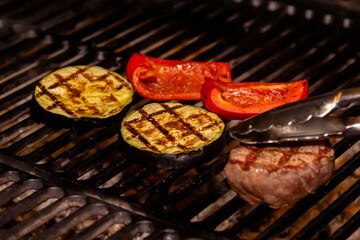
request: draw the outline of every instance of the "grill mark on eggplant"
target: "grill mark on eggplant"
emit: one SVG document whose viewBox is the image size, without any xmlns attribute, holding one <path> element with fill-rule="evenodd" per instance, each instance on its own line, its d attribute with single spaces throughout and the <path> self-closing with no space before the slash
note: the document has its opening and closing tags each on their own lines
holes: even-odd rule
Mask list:
<svg viewBox="0 0 360 240">
<path fill-rule="evenodd" d="M 191 115 L 187 118 L 200 119 L 200 117 L 205 117 L 207 119 L 206 122 L 210 122 L 211 123 L 201 128 L 201 130 L 203 130 L 211 128 L 214 126 L 219 126 L 217 125 L 222 124 L 220 122 L 216 121 L 207 114 L 195 114 Z"/>
<path fill-rule="evenodd" d="M 74 73 L 65 78 L 62 75 L 58 74 L 54 74 L 57 80 L 55 83 L 47 87 L 48 89 L 52 89 L 56 88 L 60 86 L 64 86 L 67 87 L 72 93 L 72 90 L 74 90 L 74 94 L 76 97 L 79 93 L 77 90 L 71 89 L 68 85 L 64 84 L 71 79 L 84 72 L 88 69 L 91 68 L 87 66 L 83 68 L 77 68 L 78 70 Z M 39 97 L 47 93 L 43 92 L 40 92 L 34 97 Z"/>
<path fill-rule="evenodd" d="M 125 87 L 129 90 L 132 90 L 130 86 L 122 79 L 116 75 L 111 72 L 107 72 L 106 74 L 99 76 L 92 77 L 95 75 L 86 74 L 84 71 L 82 74 L 82 75 L 90 81 L 105 81 L 107 86 L 109 86 L 113 89 L 120 90 L 124 87 Z M 114 77 L 116 81 L 120 83 L 120 85 L 115 87 L 113 82 L 108 80 L 108 76 L 109 78 L 110 76 Z"/>
<path fill-rule="evenodd" d="M 164 113 L 171 113 L 166 109 L 162 110 L 149 114 L 151 115 L 148 115 L 152 117 L 153 116 L 160 115 Z M 177 105 L 170 108 L 169 106 L 169 109 L 174 109 L 172 110 L 178 109 L 184 107 L 181 105 Z"/>
<path fill-rule="evenodd" d="M 53 89 L 58 87 L 62 85 L 64 85 L 59 82 L 57 82 L 48 87 L 48 89 Z"/>
<path fill-rule="evenodd" d="M 60 69 L 48 75 L 39 81 L 34 91 L 34 100 L 45 110 L 55 114 L 63 115 L 71 118 L 86 117 L 90 115 L 97 115 L 106 116 L 113 116 L 119 113 L 127 104 L 128 99 L 117 98 L 118 90 L 121 89 L 127 93 L 130 89 L 133 95 L 133 90 L 129 83 L 119 75 L 116 79 L 112 77 L 112 74 L 108 74 L 109 70 L 96 66 L 92 71 L 93 66 L 84 66 L 72 66 L 65 68 L 65 70 Z M 122 84 L 130 85 L 128 89 L 123 88 Z M 56 112 L 56 109 L 62 109 L 63 113 Z M 57 93 L 57 91 L 64 92 L 64 96 Z M 96 95 L 91 95 L 92 91 Z M 46 96 L 43 100 L 41 96 Z M 89 99 L 85 96 L 89 95 Z M 40 89 L 40 83 L 42 86 Z"/>
<path fill-rule="evenodd" d="M 114 77 L 117 81 L 121 83 L 120 87 L 119 85 L 117 89 L 118 90 L 119 90 L 124 87 L 125 87 L 129 90 L 133 89 L 122 79 L 118 76 L 111 72 L 107 73 Z"/>
<path fill-rule="evenodd" d="M 137 136 L 138 140 L 142 142 L 146 147 L 150 149 L 154 152 L 159 153 L 161 153 L 156 147 L 149 143 L 147 139 L 140 134 L 135 128 L 131 126 L 131 122 L 124 122 L 124 126 L 128 129 L 127 130 L 133 134 L 133 136 Z"/>
<path fill-rule="evenodd" d="M 56 78 L 57 82 L 48 87 L 49 89 L 53 89 L 60 86 L 65 86 L 70 93 L 75 97 L 81 97 L 81 93 L 78 89 L 72 88 L 66 83 L 70 80 L 76 78 L 80 73 L 88 81 L 96 81 L 103 80 L 107 82 L 106 85 L 113 87 L 113 83 L 111 81 L 106 81 L 106 78 L 111 75 L 108 73 L 97 77 L 93 77 L 94 75 L 89 74 L 85 74 L 85 71 L 91 67 L 85 67 L 83 68 L 77 68 L 78 70 L 74 73 L 66 77 L 56 73 L 53 76 Z M 63 104 L 42 85 L 42 94 L 37 94 L 36 98 L 42 95 L 46 94 L 56 103 L 47 107 L 46 110 L 50 110 L 56 107 L 56 105 L 60 106 L 64 111 L 73 117 L 75 116 L 74 112 L 68 110 L 64 104 Z M 94 114 L 100 114 L 100 110 L 93 106 L 88 106 L 88 109 Z M 113 95 L 110 96 L 102 102 L 114 101 L 119 102 Z M 78 104 L 80 103 L 73 98 L 70 99 L 74 102 Z M 80 108 L 77 113 L 84 113 Z"/>
<path fill-rule="evenodd" d="M 54 102 L 50 107 L 55 108 L 57 106 L 61 108 L 62 110 L 71 116 L 74 117 L 75 115 L 72 111 L 67 108 L 66 105 L 61 102 L 52 94 L 39 82 L 38 85 L 42 92 L 51 98 Z"/>
<path fill-rule="evenodd" d="M 56 108 L 57 105 L 56 104 L 52 104 L 51 106 L 46 107 L 46 110 L 49 111 L 55 108 Z"/>
<path fill-rule="evenodd" d="M 176 109 L 167 106 L 166 104 L 161 103 L 160 105 L 165 109 L 171 114 L 172 114 L 178 118 L 178 122 L 179 121 L 183 124 L 195 135 L 201 139 L 202 141 L 207 142 L 208 140 L 204 135 L 199 132 L 192 126 L 188 123 L 180 116 L 174 111 Z"/>
<path fill-rule="evenodd" d="M 166 109 L 162 110 L 161 110 L 147 115 L 150 117 L 157 116 L 155 115 L 160 115 L 164 113 L 168 113 L 169 112 Z M 137 122 L 142 121 L 142 118 L 136 118 L 134 119 L 126 122 L 129 123 L 133 123 Z M 176 109 L 181 108 L 184 106 L 179 105 L 174 107 L 170 108 L 172 109 Z"/>
<path fill-rule="evenodd" d="M 70 79 L 69 77 L 65 78 L 62 75 L 55 73 L 53 75 L 57 80 L 59 85 L 65 86 L 69 92 L 71 92 L 72 95 L 76 97 L 80 97 L 81 96 L 81 92 L 77 89 L 72 88 L 68 85 L 65 83 Z"/>
<path fill-rule="evenodd" d="M 153 126 L 163 133 L 166 139 L 172 142 L 175 141 L 175 138 L 169 134 L 169 131 L 158 123 L 152 116 L 157 116 L 166 113 L 170 113 L 178 119 L 177 125 L 179 121 L 180 123 L 187 130 L 181 129 L 181 137 L 185 137 L 193 134 L 203 141 L 206 142 L 209 140 L 197 131 L 189 124 L 185 122 L 181 116 L 174 112 L 174 110 L 179 109 L 183 107 L 182 105 L 178 105 L 173 107 L 164 106 L 163 104 L 159 104 L 165 109 L 149 114 L 142 109 L 137 110 L 142 116 L 141 118 L 137 118 L 132 120 L 125 123 L 125 126 L 131 126 L 132 130 L 128 129 L 132 134 L 142 136 L 138 138 L 141 141 L 150 148 L 150 146 L 153 147 L 139 132 L 130 125 L 136 122 L 142 121 L 145 119 L 150 122 Z M 184 150 L 189 148 L 181 144 L 176 145 Z M 198 117 L 203 114 L 193 115 L 189 117 Z M 166 125 L 171 126 L 176 122 L 170 122 Z M 214 126 L 214 123 L 209 126 L 205 126 L 203 129 Z M 144 140 L 147 142 L 143 142 Z M 210 116 L 205 116 L 208 117 Z"/>
<path fill-rule="evenodd" d="M 78 70 L 74 73 L 65 78 L 62 75 L 58 74 L 53 74 L 57 81 L 55 83 L 48 87 L 48 89 L 52 89 L 57 87 L 60 86 L 64 86 L 75 96 L 80 98 L 81 94 L 77 89 L 72 89 L 65 83 L 69 80 L 75 77 L 88 69 L 90 67 L 84 67 L 83 69 L 79 68 L 77 68 Z M 56 96 L 52 94 L 48 91 L 46 87 L 39 82 L 38 86 L 40 87 L 41 91 L 40 93 L 36 94 L 36 98 L 45 94 L 51 98 L 54 102 L 52 105 L 45 108 L 48 111 L 55 108 L 58 106 L 64 111 L 72 117 L 76 117 L 76 114 L 72 111 L 67 108 L 65 104 L 64 104 L 56 98 Z M 98 112 L 100 111 L 97 109 L 92 109 L 93 111 Z"/>
<path fill-rule="evenodd" d="M 57 82 L 47 87 L 47 89 L 52 89 L 56 88 L 60 86 L 64 86 L 67 87 L 72 93 L 72 89 L 67 85 L 65 83 L 72 78 L 76 77 L 79 74 L 87 70 L 90 67 L 84 67 L 83 69 L 79 68 L 76 68 L 79 70 L 65 78 L 58 74 L 54 74 L 55 78 L 56 76 Z M 43 91 L 38 93 L 34 96 L 37 98 L 47 93 Z M 77 92 L 76 94 L 74 90 L 74 94 L 75 96 L 80 93 L 76 90 Z M 78 98 L 80 96 L 79 94 Z"/>
<path fill-rule="evenodd" d="M 106 97 L 101 99 L 101 102 L 104 103 L 116 102 L 120 104 L 120 103 L 116 97 L 111 93 L 110 95 Z M 122 106 L 120 105 L 120 107 L 124 107 Z"/>
<path fill-rule="evenodd" d="M 186 105 L 170 103 L 153 103 L 152 106 L 140 108 L 134 112 L 135 116 L 129 114 L 127 118 L 133 118 L 122 122 L 121 133 L 125 141 L 141 150 L 147 150 L 156 153 L 164 153 L 168 151 L 167 144 L 179 148 L 176 150 L 171 150 L 172 154 L 179 154 L 182 152 L 187 152 L 196 150 L 210 143 L 210 139 L 218 139 L 220 135 L 215 136 L 206 129 L 212 129 L 217 132 L 223 127 L 218 128 L 220 125 L 223 126 L 223 122 L 208 112 L 190 108 Z M 151 147 L 155 147 L 158 151 L 152 149 Z M 171 142 L 174 137 L 175 141 Z M 139 147 L 143 144 L 143 148 Z M 130 126 L 134 129 L 129 129 Z"/>
<path fill-rule="evenodd" d="M 111 76 L 110 75 L 108 71 L 107 73 L 100 76 L 94 76 L 94 75 L 83 72 L 82 74 L 87 80 L 92 81 L 103 81 L 107 79 L 107 77 Z"/>
<path fill-rule="evenodd" d="M 164 134 L 165 138 L 171 142 L 174 142 L 176 139 L 172 136 L 170 135 L 168 130 L 160 125 L 156 120 L 152 118 L 149 114 L 142 109 L 139 109 L 139 113 L 146 119 L 156 128 L 161 132 Z M 183 149 L 187 149 L 185 148 L 187 147 L 180 144 L 177 145 L 177 146 Z"/>
<path fill-rule="evenodd" d="M 84 73 L 91 67 L 86 66 L 88 67 L 81 68 L 77 68 L 79 69 L 74 73 L 65 78 L 59 74 L 54 74 L 58 81 L 55 83 L 47 87 L 48 89 L 52 89 L 56 88 L 60 86 L 64 86 L 68 88 L 75 96 L 79 97 L 79 91 L 76 90 L 78 89 L 74 89 L 70 88 L 68 85 L 64 84 L 69 80 L 76 77 L 77 75 L 81 74 L 89 81 L 105 81 L 107 86 L 111 86 L 113 89 L 120 90 L 124 87 L 125 87 L 131 91 L 131 87 L 124 81 L 116 75 L 110 72 L 100 76 L 93 77 L 94 75 Z M 114 86 L 112 81 L 108 81 L 107 79 L 109 76 L 113 76 L 119 83 L 120 81 L 120 85 L 116 87 Z M 36 97 L 39 97 L 45 94 L 44 92 L 39 92 L 41 93 L 36 94 Z"/>
<path fill-rule="evenodd" d="M 212 128 L 212 127 L 217 125 L 217 123 L 212 123 L 214 124 L 210 124 L 206 126 L 202 127 L 202 130 L 204 130 Z"/>
<path fill-rule="evenodd" d="M 81 74 L 90 68 L 89 66 L 86 66 L 82 68 L 75 67 L 73 67 L 77 69 L 77 71 L 71 74 L 65 78 L 61 75 L 57 74 L 53 74 L 56 75 L 61 76 L 61 81 L 62 82 L 58 81 L 59 84 L 64 85 L 65 85 L 66 82 L 77 77 L 80 73 Z M 51 87 L 52 86 L 48 87 L 51 88 Z M 56 82 L 55 84 L 57 84 Z"/>
<path fill-rule="evenodd" d="M 111 89 L 115 89 L 119 90 L 119 88 L 120 87 L 115 88 L 114 83 L 106 78 L 110 77 L 108 76 L 113 76 L 108 72 L 100 76 L 97 76 L 83 72 L 82 75 L 83 76 L 90 82 L 100 81 L 104 81 L 106 83 L 104 87 L 103 87 L 99 89 L 104 90 L 107 88 L 105 87 L 110 87 Z M 123 85 L 119 85 L 121 86 Z M 121 89 L 122 87 L 120 88 Z"/>
</svg>

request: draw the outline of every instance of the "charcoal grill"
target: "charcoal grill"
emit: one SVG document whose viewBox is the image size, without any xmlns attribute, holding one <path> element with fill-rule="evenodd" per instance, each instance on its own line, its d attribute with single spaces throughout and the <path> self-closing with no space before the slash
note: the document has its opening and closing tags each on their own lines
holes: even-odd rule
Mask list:
<svg viewBox="0 0 360 240">
<path fill-rule="evenodd" d="M 228 137 L 225 150 L 218 156 L 206 163 L 179 170 L 153 169 L 124 159 L 116 146 L 117 133 L 119 125 L 91 130 L 59 129 L 36 122 L 29 110 L 31 95 L 37 81 L 52 71 L 68 65 L 98 65 L 125 75 L 126 62 L 133 53 L 138 52 L 161 58 L 206 61 L 223 61 L 229 63 L 234 81 L 288 82 L 309 78 L 309 95 L 316 95 L 333 90 L 360 86 L 360 31 L 359 27 L 360 5 L 357 1 L 316 0 L 310 1 L 227 0 L 223 1 L 188 0 L 172 1 L 104 1 L 92 0 L 52 1 L 38 0 L 34 1 L 2 0 L 0 5 L 0 234 L 2 239 L 273 239 L 347 239 L 358 239 L 360 222 L 359 137 L 331 139 L 336 153 L 335 172 L 328 183 L 289 208 L 274 210 L 265 205 L 253 206 L 247 204 L 230 189 L 222 172 L 230 150 L 237 143 Z M 133 109 L 150 101 L 137 95 Z M 360 109 L 353 109 L 345 114 L 354 115 Z M 186 102 L 201 107 L 201 102 Z"/>
</svg>

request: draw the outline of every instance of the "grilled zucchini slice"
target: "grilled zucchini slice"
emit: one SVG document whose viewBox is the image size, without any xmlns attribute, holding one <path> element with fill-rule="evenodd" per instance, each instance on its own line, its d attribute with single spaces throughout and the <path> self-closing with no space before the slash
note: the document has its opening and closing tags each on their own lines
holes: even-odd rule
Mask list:
<svg viewBox="0 0 360 240">
<path fill-rule="evenodd" d="M 171 102 L 163 103 L 150 103 L 137 110 L 131 112 L 122 120 L 119 136 L 119 145 L 120 151 L 125 158 L 144 163 L 154 167 L 170 169 L 178 169 L 187 167 L 198 162 L 208 161 L 218 155 L 222 150 L 225 142 L 224 133 L 224 123 L 217 115 L 202 108 Z"/>
<path fill-rule="evenodd" d="M 39 81 L 36 86 L 33 95 L 32 108 L 38 120 L 50 124 L 63 127 L 71 127 L 75 126 L 84 127 L 98 127 L 110 124 L 116 121 L 120 121 L 125 115 L 133 100 L 134 90 L 131 84 L 124 78 L 120 75 L 116 73 L 98 66 L 87 66 L 81 65 L 79 66 L 71 66 L 60 69 L 48 75 Z"/>
</svg>

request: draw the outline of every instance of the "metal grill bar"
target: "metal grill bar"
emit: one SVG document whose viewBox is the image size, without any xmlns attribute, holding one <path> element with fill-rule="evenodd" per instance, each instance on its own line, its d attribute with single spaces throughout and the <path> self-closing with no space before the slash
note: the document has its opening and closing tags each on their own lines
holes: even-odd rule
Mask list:
<svg viewBox="0 0 360 240">
<path fill-rule="evenodd" d="M 222 171 L 222 170 L 224 166 L 227 161 L 227 156 L 220 156 L 219 159 L 206 169 L 204 169 L 197 175 L 193 178 L 189 179 L 178 187 L 178 188 L 166 196 L 159 200 L 160 201 L 160 205 L 156 204 L 159 206 L 163 206 L 164 210 L 168 210 L 180 199 L 181 199 L 190 193 L 210 179 L 212 177 Z"/>
<path fill-rule="evenodd" d="M 12 199 L 24 192 L 28 191 L 29 190 L 38 190 L 42 188 L 43 186 L 43 184 L 39 181 L 34 179 L 24 180 L 26 181 L 19 183 L 15 183 L 12 187 L 5 190 L 0 193 L 0 205 L 3 205 L 8 202 Z"/>
<path fill-rule="evenodd" d="M 332 235 L 330 239 L 332 240 L 339 239 L 345 239 L 349 237 L 354 231 L 358 229 L 358 227 L 360 224 L 360 211 L 359 211 L 351 218 L 338 230 Z"/>
<path fill-rule="evenodd" d="M 100 215 L 102 216 L 108 214 L 108 209 L 102 204 L 96 203 L 98 204 L 94 204 L 88 205 L 72 214 L 67 218 L 49 228 L 34 238 L 34 239 L 39 240 L 53 239 L 60 235 L 62 235 L 69 231 L 69 229 L 73 228 L 78 224 L 90 217 L 94 215 Z"/>
<path fill-rule="evenodd" d="M 47 189 L 40 189 L 42 190 L 36 192 L 30 196 L 28 197 L 19 204 L 13 206 L 7 209 L 7 211 L 5 212 L 0 213 L 1 220 L 0 223 L 0 227 L 4 227 L 3 226 L 11 221 L 17 216 L 21 215 L 30 210 L 32 206 L 35 206 L 46 200 L 50 198 L 58 198 L 62 196 L 62 191 L 56 188 L 49 188 Z"/>
<path fill-rule="evenodd" d="M 265 205 L 261 205 L 256 208 L 248 214 L 241 219 L 232 228 L 227 230 L 226 233 L 227 233 L 231 236 L 248 229 L 255 225 L 256 225 L 259 220 L 260 219 L 264 219 L 267 215 L 271 213 L 271 209 L 267 206 Z"/>
<path fill-rule="evenodd" d="M 117 213 L 110 214 L 104 217 L 103 217 L 98 221 L 92 225 L 91 225 L 87 231 L 84 231 L 79 234 L 75 237 L 72 238 L 72 240 L 79 239 L 79 240 L 84 239 L 82 240 L 92 239 L 97 236 L 109 229 L 116 224 L 120 224 L 127 225 L 131 222 L 131 218 L 125 214 L 121 212 L 115 212 Z"/>
<path fill-rule="evenodd" d="M 244 201 L 236 197 L 224 205 L 224 206 L 209 217 L 203 221 L 202 220 L 201 225 L 208 227 L 206 228 L 214 229 L 222 222 L 230 217 L 235 211 L 237 209 L 243 205 Z"/>
<path fill-rule="evenodd" d="M 359 180 L 347 191 L 338 198 L 324 211 L 316 218 L 314 219 L 295 236 L 294 235 L 294 239 L 307 239 L 311 236 L 315 234 L 319 229 L 321 229 L 346 207 L 358 197 L 360 193 L 360 180 Z"/>
<path fill-rule="evenodd" d="M 5 165 L 0 164 L 1 169 L 0 178 L 0 182 L 4 183 L 8 182 L 17 181 L 13 184 L 6 187 L 2 193 L 16 191 L 8 202 L 9 207 L 4 208 L 2 203 L 0 226 L 3 239 L 11 239 L 28 238 L 31 234 L 32 239 L 53 239 L 61 236 L 70 239 L 92 239 L 104 234 L 111 239 L 116 239 L 127 236 L 131 239 L 144 233 L 151 239 L 156 239 L 160 235 L 177 237 L 181 236 L 185 237 L 203 239 L 228 239 L 222 237 L 218 238 L 212 233 L 201 230 L 189 229 L 182 223 L 178 223 L 160 218 L 150 213 L 146 213 L 134 205 L 120 203 L 116 203 L 124 206 L 132 210 L 131 212 L 125 210 L 118 206 L 111 204 L 112 198 L 106 195 L 99 196 L 93 193 L 91 194 L 79 191 L 82 187 L 65 179 L 61 178 L 56 179 L 42 170 L 35 171 L 39 177 L 35 177 L 21 171 L 14 171 Z M 21 196 L 21 193 L 27 189 L 35 190 L 32 194 L 17 202 L 13 196 Z M 14 159 L 13 164 L 25 169 L 29 167 Z M 6 161 L 8 158 L 0 154 L 0 162 Z M 22 187 L 22 191 L 16 190 Z M 47 202 L 52 199 L 53 201 Z"/>
<path fill-rule="evenodd" d="M 42 225 L 47 222 L 48 222 L 62 212 L 63 212 L 70 208 L 78 208 L 83 207 L 86 203 L 85 197 L 79 196 L 70 196 L 62 199 L 58 201 L 44 209 L 36 213 L 29 218 L 24 221 L 20 224 L 14 226 L 8 229 L 2 236 L 6 239 L 12 239 L 10 238 L 17 239 L 23 237 L 37 229 Z"/>
</svg>

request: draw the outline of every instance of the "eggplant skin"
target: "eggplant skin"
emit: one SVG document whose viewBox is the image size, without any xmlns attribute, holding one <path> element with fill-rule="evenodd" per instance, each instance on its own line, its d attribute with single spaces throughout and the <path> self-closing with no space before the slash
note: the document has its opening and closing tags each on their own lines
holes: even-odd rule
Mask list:
<svg viewBox="0 0 360 240">
<path fill-rule="evenodd" d="M 204 146 L 195 151 L 193 151 L 186 153 L 172 154 L 164 153 L 166 154 L 161 154 L 149 151 L 139 149 L 127 143 L 123 138 L 121 133 L 118 134 L 118 147 L 123 157 L 131 161 L 151 167 L 155 168 L 172 169 L 182 169 L 186 168 L 210 161 L 218 155 L 223 149 L 225 145 L 225 131 L 223 134 L 216 140 L 207 145 Z"/>
<path fill-rule="evenodd" d="M 70 66 L 54 71 L 40 80 L 35 87 L 30 105 L 30 107 L 33 117 L 38 121 L 57 128 L 90 128 L 107 126 L 121 121 L 130 108 L 131 104 L 134 100 L 134 90 L 130 82 L 117 73 L 111 71 L 98 66 L 90 66 L 81 65 L 77 66 Z"/>
</svg>

